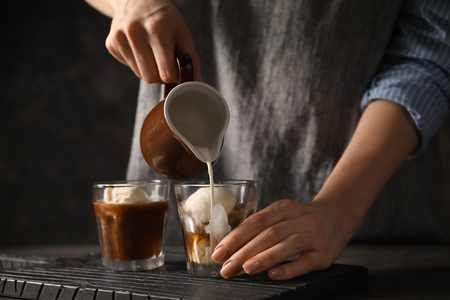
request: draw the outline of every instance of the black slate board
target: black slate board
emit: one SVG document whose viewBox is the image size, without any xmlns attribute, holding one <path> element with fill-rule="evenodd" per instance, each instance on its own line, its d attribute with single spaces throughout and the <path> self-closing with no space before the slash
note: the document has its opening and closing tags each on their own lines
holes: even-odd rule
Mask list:
<svg viewBox="0 0 450 300">
<path fill-rule="evenodd" d="M 334 264 L 326 270 L 311 273 L 291 280 L 277 282 L 273 281 L 267 276 L 267 272 L 252 276 L 244 275 L 229 279 L 217 278 L 195 278 L 187 273 L 183 254 L 175 253 L 167 253 L 164 267 L 155 270 L 136 272 L 116 272 L 104 269 L 101 264 L 100 254 L 89 255 L 75 259 L 54 259 L 45 264 L 41 261 L 37 264 L 20 265 L 15 267 L 0 269 L 0 296 L 22 299 L 53 300 L 144 300 L 163 299 L 243 299 L 247 300 L 256 299 L 317 299 L 329 296 L 367 283 L 368 273 L 367 268 L 361 266 Z"/>
</svg>

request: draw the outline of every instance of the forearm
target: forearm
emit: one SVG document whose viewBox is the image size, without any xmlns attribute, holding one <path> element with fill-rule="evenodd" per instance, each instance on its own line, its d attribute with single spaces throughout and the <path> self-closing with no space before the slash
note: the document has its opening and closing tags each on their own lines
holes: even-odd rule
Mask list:
<svg viewBox="0 0 450 300">
<path fill-rule="evenodd" d="M 387 100 L 376 100 L 369 105 L 364 112 L 352 138 L 347 148 L 326 182 L 314 201 L 318 204 L 324 204 L 330 208 L 330 213 L 336 218 L 343 221 L 340 229 L 345 239 L 349 240 L 356 231 L 382 188 L 400 167 L 415 148 L 419 141 L 418 131 L 409 114 L 404 107 Z"/>
<path fill-rule="evenodd" d="M 112 18 L 114 15 L 117 8 L 119 4 L 120 0 L 85 0 L 85 2 L 103 14 Z"/>
</svg>

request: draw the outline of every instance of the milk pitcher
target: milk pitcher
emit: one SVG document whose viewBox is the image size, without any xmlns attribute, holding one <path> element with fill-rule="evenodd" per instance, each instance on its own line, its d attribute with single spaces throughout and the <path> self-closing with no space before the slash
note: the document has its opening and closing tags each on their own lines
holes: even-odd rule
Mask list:
<svg viewBox="0 0 450 300">
<path fill-rule="evenodd" d="M 140 139 L 141 151 L 145 160 L 151 168 L 160 174 L 171 179 L 185 179 L 197 177 L 207 171 L 206 162 L 213 162 L 218 159 L 222 146 L 225 134 L 229 124 L 230 115 L 228 106 L 225 100 L 217 90 L 205 83 L 193 81 L 193 66 L 189 54 L 182 53 L 175 56 L 179 70 L 179 85 L 165 84 L 165 98 L 154 107 L 147 116 L 141 128 Z"/>
</svg>

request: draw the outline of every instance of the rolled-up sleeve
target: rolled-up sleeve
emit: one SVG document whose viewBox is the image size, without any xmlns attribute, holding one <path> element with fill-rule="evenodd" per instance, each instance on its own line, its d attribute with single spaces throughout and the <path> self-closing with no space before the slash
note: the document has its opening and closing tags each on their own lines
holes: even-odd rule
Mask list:
<svg viewBox="0 0 450 300">
<path fill-rule="evenodd" d="M 405 1 L 400 12 L 393 35 L 387 49 L 385 57 L 378 73 L 374 78 L 369 88 L 364 95 L 360 105 L 363 111 L 373 99 L 384 99 L 393 101 L 403 106 L 408 110 L 420 133 L 420 143 L 409 158 L 414 158 L 422 153 L 430 139 L 434 136 L 449 110 L 450 84 L 450 1 L 414 0 L 416 1 Z"/>
</svg>

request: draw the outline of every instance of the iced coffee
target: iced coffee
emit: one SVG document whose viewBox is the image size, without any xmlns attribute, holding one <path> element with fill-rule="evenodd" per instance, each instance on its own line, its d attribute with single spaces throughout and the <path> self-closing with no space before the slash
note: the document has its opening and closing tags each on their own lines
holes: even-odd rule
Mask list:
<svg viewBox="0 0 450 300">
<path fill-rule="evenodd" d="M 212 192 L 210 184 L 191 184 L 185 183 L 175 184 L 175 188 L 179 215 L 182 225 L 187 267 L 188 272 L 195 276 L 204 276 L 211 277 L 220 276 L 221 263 L 215 263 L 211 257 L 212 253 L 219 242 L 232 230 L 245 220 L 245 219 L 256 211 L 257 198 L 256 191 L 257 183 L 254 181 L 228 181 L 215 183 Z"/>
<path fill-rule="evenodd" d="M 164 250 L 165 228 L 168 210 L 169 182 L 163 181 L 146 182 L 94 184 L 94 209 L 97 221 L 103 264 L 106 268 L 119 271 L 132 270 L 145 270 L 152 269 L 162 266 L 164 262 Z"/>
</svg>

